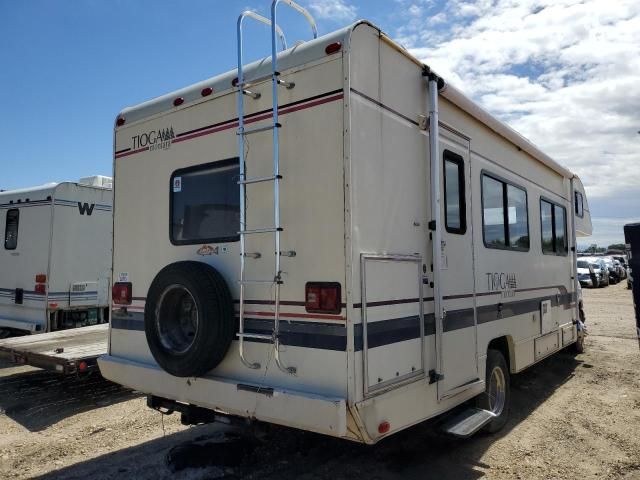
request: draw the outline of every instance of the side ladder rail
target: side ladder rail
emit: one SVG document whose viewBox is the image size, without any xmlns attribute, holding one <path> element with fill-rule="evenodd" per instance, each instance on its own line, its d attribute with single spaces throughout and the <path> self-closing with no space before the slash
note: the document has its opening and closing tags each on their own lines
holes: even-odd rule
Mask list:
<svg viewBox="0 0 640 480">
<path fill-rule="evenodd" d="M 291 374 L 296 374 L 296 368 L 285 366 L 280 357 L 280 298 L 281 270 L 280 259 L 281 255 L 280 244 L 280 234 L 281 230 L 279 192 L 280 185 L 279 150 L 279 128 L 273 128 L 273 139 L 274 189 L 274 225 L 277 230 L 274 234 L 275 260 L 275 276 L 276 282 L 274 300 L 274 328 L 273 332 L 274 344 L 274 356 L 276 364 L 281 371 Z M 312 27 L 313 39 L 317 38 L 317 29 L 315 21 L 309 12 L 292 0 L 273 0 L 271 6 L 271 47 L 273 122 L 274 126 L 278 124 L 278 85 L 284 85 L 288 87 L 287 83 L 279 80 L 279 74 L 277 66 L 277 20 L 276 16 L 278 3 L 282 2 L 296 10 L 306 17 Z"/>
<path fill-rule="evenodd" d="M 260 363 L 250 361 L 246 359 L 244 351 L 244 338 L 269 339 L 275 343 L 273 335 L 259 334 L 245 334 L 244 321 L 245 286 L 248 282 L 245 278 L 245 257 L 259 258 L 260 254 L 247 254 L 245 246 L 246 219 L 245 206 L 246 185 L 251 182 L 246 182 L 244 144 L 245 137 L 244 118 L 244 94 L 256 99 L 260 96 L 245 90 L 245 84 L 243 64 L 243 39 L 242 30 L 243 20 L 248 17 L 272 27 L 270 20 L 252 11 L 243 11 L 237 19 L 237 57 L 238 65 L 237 69 L 238 77 L 237 109 L 238 115 L 238 139 L 240 207 L 240 278 L 239 285 L 240 289 L 239 310 L 239 331 L 238 335 L 239 347 L 239 353 L 242 363 L 247 367 L 253 369 L 260 369 Z M 283 50 L 286 49 L 286 40 L 283 32 L 277 25 L 273 25 L 273 30 L 279 36 Z"/>
</svg>

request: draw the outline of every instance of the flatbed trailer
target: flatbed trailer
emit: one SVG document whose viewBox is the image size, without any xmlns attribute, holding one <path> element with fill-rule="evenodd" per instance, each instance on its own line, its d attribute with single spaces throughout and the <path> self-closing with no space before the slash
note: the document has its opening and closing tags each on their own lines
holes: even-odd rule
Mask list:
<svg viewBox="0 0 640 480">
<path fill-rule="evenodd" d="M 0 358 L 6 359 L 17 364 L 28 365 L 66 375 L 84 374 L 97 369 L 97 358 L 107 353 L 108 339 L 108 323 L 64 330 L 47 333 L 9 338 L 0 341 Z"/>
</svg>

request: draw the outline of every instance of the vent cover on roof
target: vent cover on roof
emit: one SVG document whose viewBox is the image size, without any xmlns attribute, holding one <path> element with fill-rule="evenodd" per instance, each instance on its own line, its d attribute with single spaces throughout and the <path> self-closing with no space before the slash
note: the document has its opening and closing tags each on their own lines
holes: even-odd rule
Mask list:
<svg viewBox="0 0 640 480">
<path fill-rule="evenodd" d="M 92 186 L 97 187 L 112 188 L 113 184 L 113 179 L 110 177 L 99 175 L 84 177 L 77 182 L 80 184 Z"/>
</svg>

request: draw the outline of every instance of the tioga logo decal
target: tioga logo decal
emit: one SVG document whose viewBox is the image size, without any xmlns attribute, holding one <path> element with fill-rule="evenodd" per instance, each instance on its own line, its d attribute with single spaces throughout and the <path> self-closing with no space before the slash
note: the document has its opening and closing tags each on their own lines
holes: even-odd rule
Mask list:
<svg viewBox="0 0 640 480">
<path fill-rule="evenodd" d="M 214 247 L 210 245 L 203 245 L 197 250 L 197 254 L 203 256 L 217 255 L 219 250 L 217 246 L 215 247 Z"/>
<path fill-rule="evenodd" d="M 157 150 L 165 150 L 170 148 L 172 141 L 175 137 L 173 128 L 171 126 L 167 128 L 154 130 L 132 137 L 132 148 L 135 150 L 142 148 L 146 148 L 150 151 Z"/>
</svg>

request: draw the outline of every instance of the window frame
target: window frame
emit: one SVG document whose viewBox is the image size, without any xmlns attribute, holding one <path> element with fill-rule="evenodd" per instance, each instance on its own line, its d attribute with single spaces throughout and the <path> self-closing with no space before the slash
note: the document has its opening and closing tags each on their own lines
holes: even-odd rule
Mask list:
<svg viewBox="0 0 640 480">
<path fill-rule="evenodd" d="M 575 190 L 574 193 L 574 213 L 577 217 L 582 218 L 584 218 L 584 195 L 579 191 Z M 578 197 L 580 200 L 579 204 L 580 208 L 581 209 L 578 209 Z M 580 211 L 581 213 L 578 212 Z"/>
<path fill-rule="evenodd" d="M 528 206 L 528 192 L 526 188 L 505 178 L 483 169 L 480 173 L 481 210 L 482 222 L 482 234 L 484 247 L 489 249 L 504 250 L 522 252 L 529 252 L 531 248 L 531 237 Z M 505 245 L 501 246 L 492 245 L 487 243 L 485 233 L 485 224 L 484 207 L 485 201 L 484 196 L 483 179 L 484 175 L 498 182 L 502 183 L 503 221 Z M 508 202 L 508 185 L 525 192 L 525 200 L 527 232 L 529 239 L 529 246 L 526 248 L 509 245 L 510 241 L 509 228 L 508 211 L 509 207 Z"/>
<path fill-rule="evenodd" d="M 202 170 L 221 168 L 237 165 L 239 168 L 239 157 L 232 157 L 226 159 L 194 165 L 187 167 L 178 169 L 172 172 L 169 179 L 169 220 L 168 224 L 169 230 L 169 239 L 172 245 L 178 246 L 185 245 L 211 244 L 214 243 L 228 243 L 237 242 L 241 239 L 239 233 L 233 236 L 206 238 L 202 238 L 191 240 L 178 240 L 174 238 L 173 233 L 174 201 L 173 182 L 175 177 L 190 173 L 196 172 Z M 238 231 L 241 229 L 240 224 L 238 224 Z"/>
<path fill-rule="evenodd" d="M 540 196 L 540 200 L 539 204 L 540 208 L 540 229 L 541 251 L 543 255 L 559 256 L 564 257 L 569 256 L 568 227 L 567 207 L 551 200 L 548 197 Z M 543 250 L 543 246 L 542 214 L 542 202 L 552 205 L 552 211 L 551 209 L 552 216 L 551 220 L 552 226 L 553 252 Z M 556 217 L 556 208 L 560 208 L 564 210 L 564 242 L 565 252 L 560 254 L 557 250 Z"/>
<path fill-rule="evenodd" d="M 443 153 L 443 181 L 445 230 L 449 233 L 461 235 L 466 234 L 467 229 L 466 206 L 465 171 L 465 164 L 462 156 L 449 150 L 445 149 Z M 448 226 L 447 193 L 446 161 L 452 162 L 458 166 L 458 193 L 460 221 L 460 228 Z"/>
<path fill-rule="evenodd" d="M 18 208 L 7 209 L 5 220 L 4 244 L 4 250 L 16 250 L 18 243 L 18 237 L 20 218 L 20 209 Z M 15 244 L 12 248 L 7 246 L 8 234 L 9 222 L 9 218 L 11 213 L 15 213 L 17 216 L 16 235 Z"/>
</svg>

